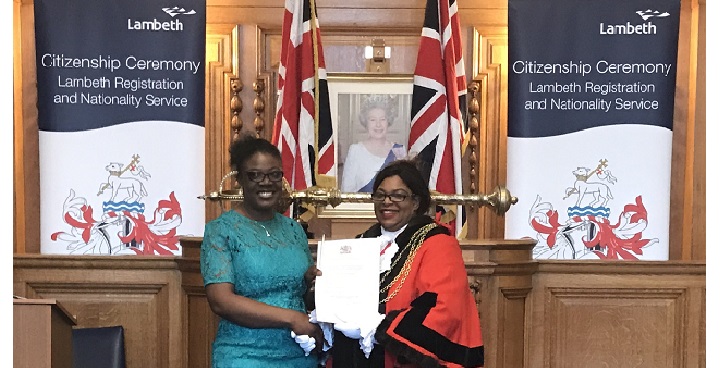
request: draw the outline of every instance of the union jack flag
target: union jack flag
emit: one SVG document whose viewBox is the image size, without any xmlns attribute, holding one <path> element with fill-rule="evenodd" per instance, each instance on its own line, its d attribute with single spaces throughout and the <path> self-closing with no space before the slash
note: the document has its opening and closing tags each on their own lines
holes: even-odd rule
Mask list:
<svg viewBox="0 0 720 368">
<path fill-rule="evenodd" d="M 285 7 L 282 34 L 282 45 L 278 84 L 279 97 L 272 138 L 272 143 L 278 147 L 282 155 L 284 176 L 293 189 L 301 190 L 316 185 L 334 188 L 336 175 L 335 150 L 329 104 L 329 99 L 324 57 L 315 7 L 309 0 L 285 0 Z"/>
<path fill-rule="evenodd" d="M 458 14 L 457 0 L 427 0 L 425 17 L 414 76 L 411 129 L 409 137 L 409 151 L 424 163 L 429 177 L 429 188 L 444 194 L 462 194 L 461 159 L 466 143 L 466 83 Z M 465 218 L 463 209 L 458 205 L 454 229 L 456 236 L 462 237 Z"/>
</svg>

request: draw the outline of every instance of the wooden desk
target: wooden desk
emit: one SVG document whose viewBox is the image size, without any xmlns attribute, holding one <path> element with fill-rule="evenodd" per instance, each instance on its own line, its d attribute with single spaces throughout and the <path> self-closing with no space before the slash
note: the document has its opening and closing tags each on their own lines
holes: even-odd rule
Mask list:
<svg viewBox="0 0 720 368">
<path fill-rule="evenodd" d="M 13 368 L 72 368 L 72 328 L 76 323 L 75 317 L 69 313 L 54 299 L 13 299 L 13 327 L 14 331 L 13 352 Z"/>
</svg>

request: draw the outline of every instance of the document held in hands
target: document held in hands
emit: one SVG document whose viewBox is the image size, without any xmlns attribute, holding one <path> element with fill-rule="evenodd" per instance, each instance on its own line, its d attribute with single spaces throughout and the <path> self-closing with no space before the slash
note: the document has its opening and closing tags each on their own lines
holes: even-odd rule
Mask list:
<svg viewBox="0 0 720 368">
<path fill-rule="evenodd" d="M 317 268 L 323 273 L 315 280 L 315 293 L 316 313 L 318 321 L 332 323 L 337 323 L 362 320 L 376 316 L 378 312 L 379 294 L 380 252 L 387 241 L 380 238 L 358 238 L 353 239 L 321 240 L 318 245 L 317 260 Z"/>
</svg>

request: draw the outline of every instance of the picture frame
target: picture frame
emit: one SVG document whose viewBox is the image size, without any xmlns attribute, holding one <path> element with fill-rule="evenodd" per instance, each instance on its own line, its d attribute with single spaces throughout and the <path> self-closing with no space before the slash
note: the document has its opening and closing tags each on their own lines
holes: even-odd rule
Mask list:
<svg viewBox="0 0 720 368">
<path fill-rule="evenodd" d="M 407 143 L 410 130 L 413 78 L 411 74 L 328 73 L 327 78 L 331 114 L 337 150 L 335 161 L 338 166 L 338 188 L 344 192 L 367 192 L 368 185 L 364 185 L 366 190 L 358 190 L 362 182 L 374 176 L 381 167 L 382 161 L 403 158 L 407 150 Z M 318 218 L 375 218 L 372 203 L 343 203 L 336 207 L 328 207 L 318 213 Z M 372 146 L 365 143 L 371 138 L 378 138 L 377 134 L 385 130 L 386 139 L 393 144 L 390 152 L 383 159 L 384 151 L 375 151 L 376 155 L 372 155 L 363 149 Z M 364 153 L 362 165 L 352 165 L 354 184 L 350 184 L 350 170 L 347 176 L 342 175 L 347 171 L 345 166 L 352 144 L 360 144 L 352 150 Z M 368 117 L 369 110 L 375 109 L 382 105 L 388 124 L 386 129 L 368 129 L 374 122 L 374 117 Z M 356 173 L 357 169 L 369 171 Z"/>
</svg>

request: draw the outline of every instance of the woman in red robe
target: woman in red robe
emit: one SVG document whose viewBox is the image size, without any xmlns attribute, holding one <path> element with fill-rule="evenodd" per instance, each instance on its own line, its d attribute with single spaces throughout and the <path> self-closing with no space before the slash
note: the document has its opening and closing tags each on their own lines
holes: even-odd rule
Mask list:
<svg viewBox="0 0 720 368">
<path fill-rule="evenodd" d="M 449 233 L 448 229 L 427 216 L 430 200 L 427 182 L 412 161 L 400 160 L 390 164 L 377 174 L 372 195 L 377 223 L 358 237 L 373 237 L 384 236 L 394 240 L 384 256 L 391 258 L 380 276 L 379 324 L 372 330 L 372 326 L 335 326 L 328 367 L 341 368 L 482 367 L 484 359 L 482 333 L 476 304 L 470 288 L 458 240 Z"/>
</svg>

